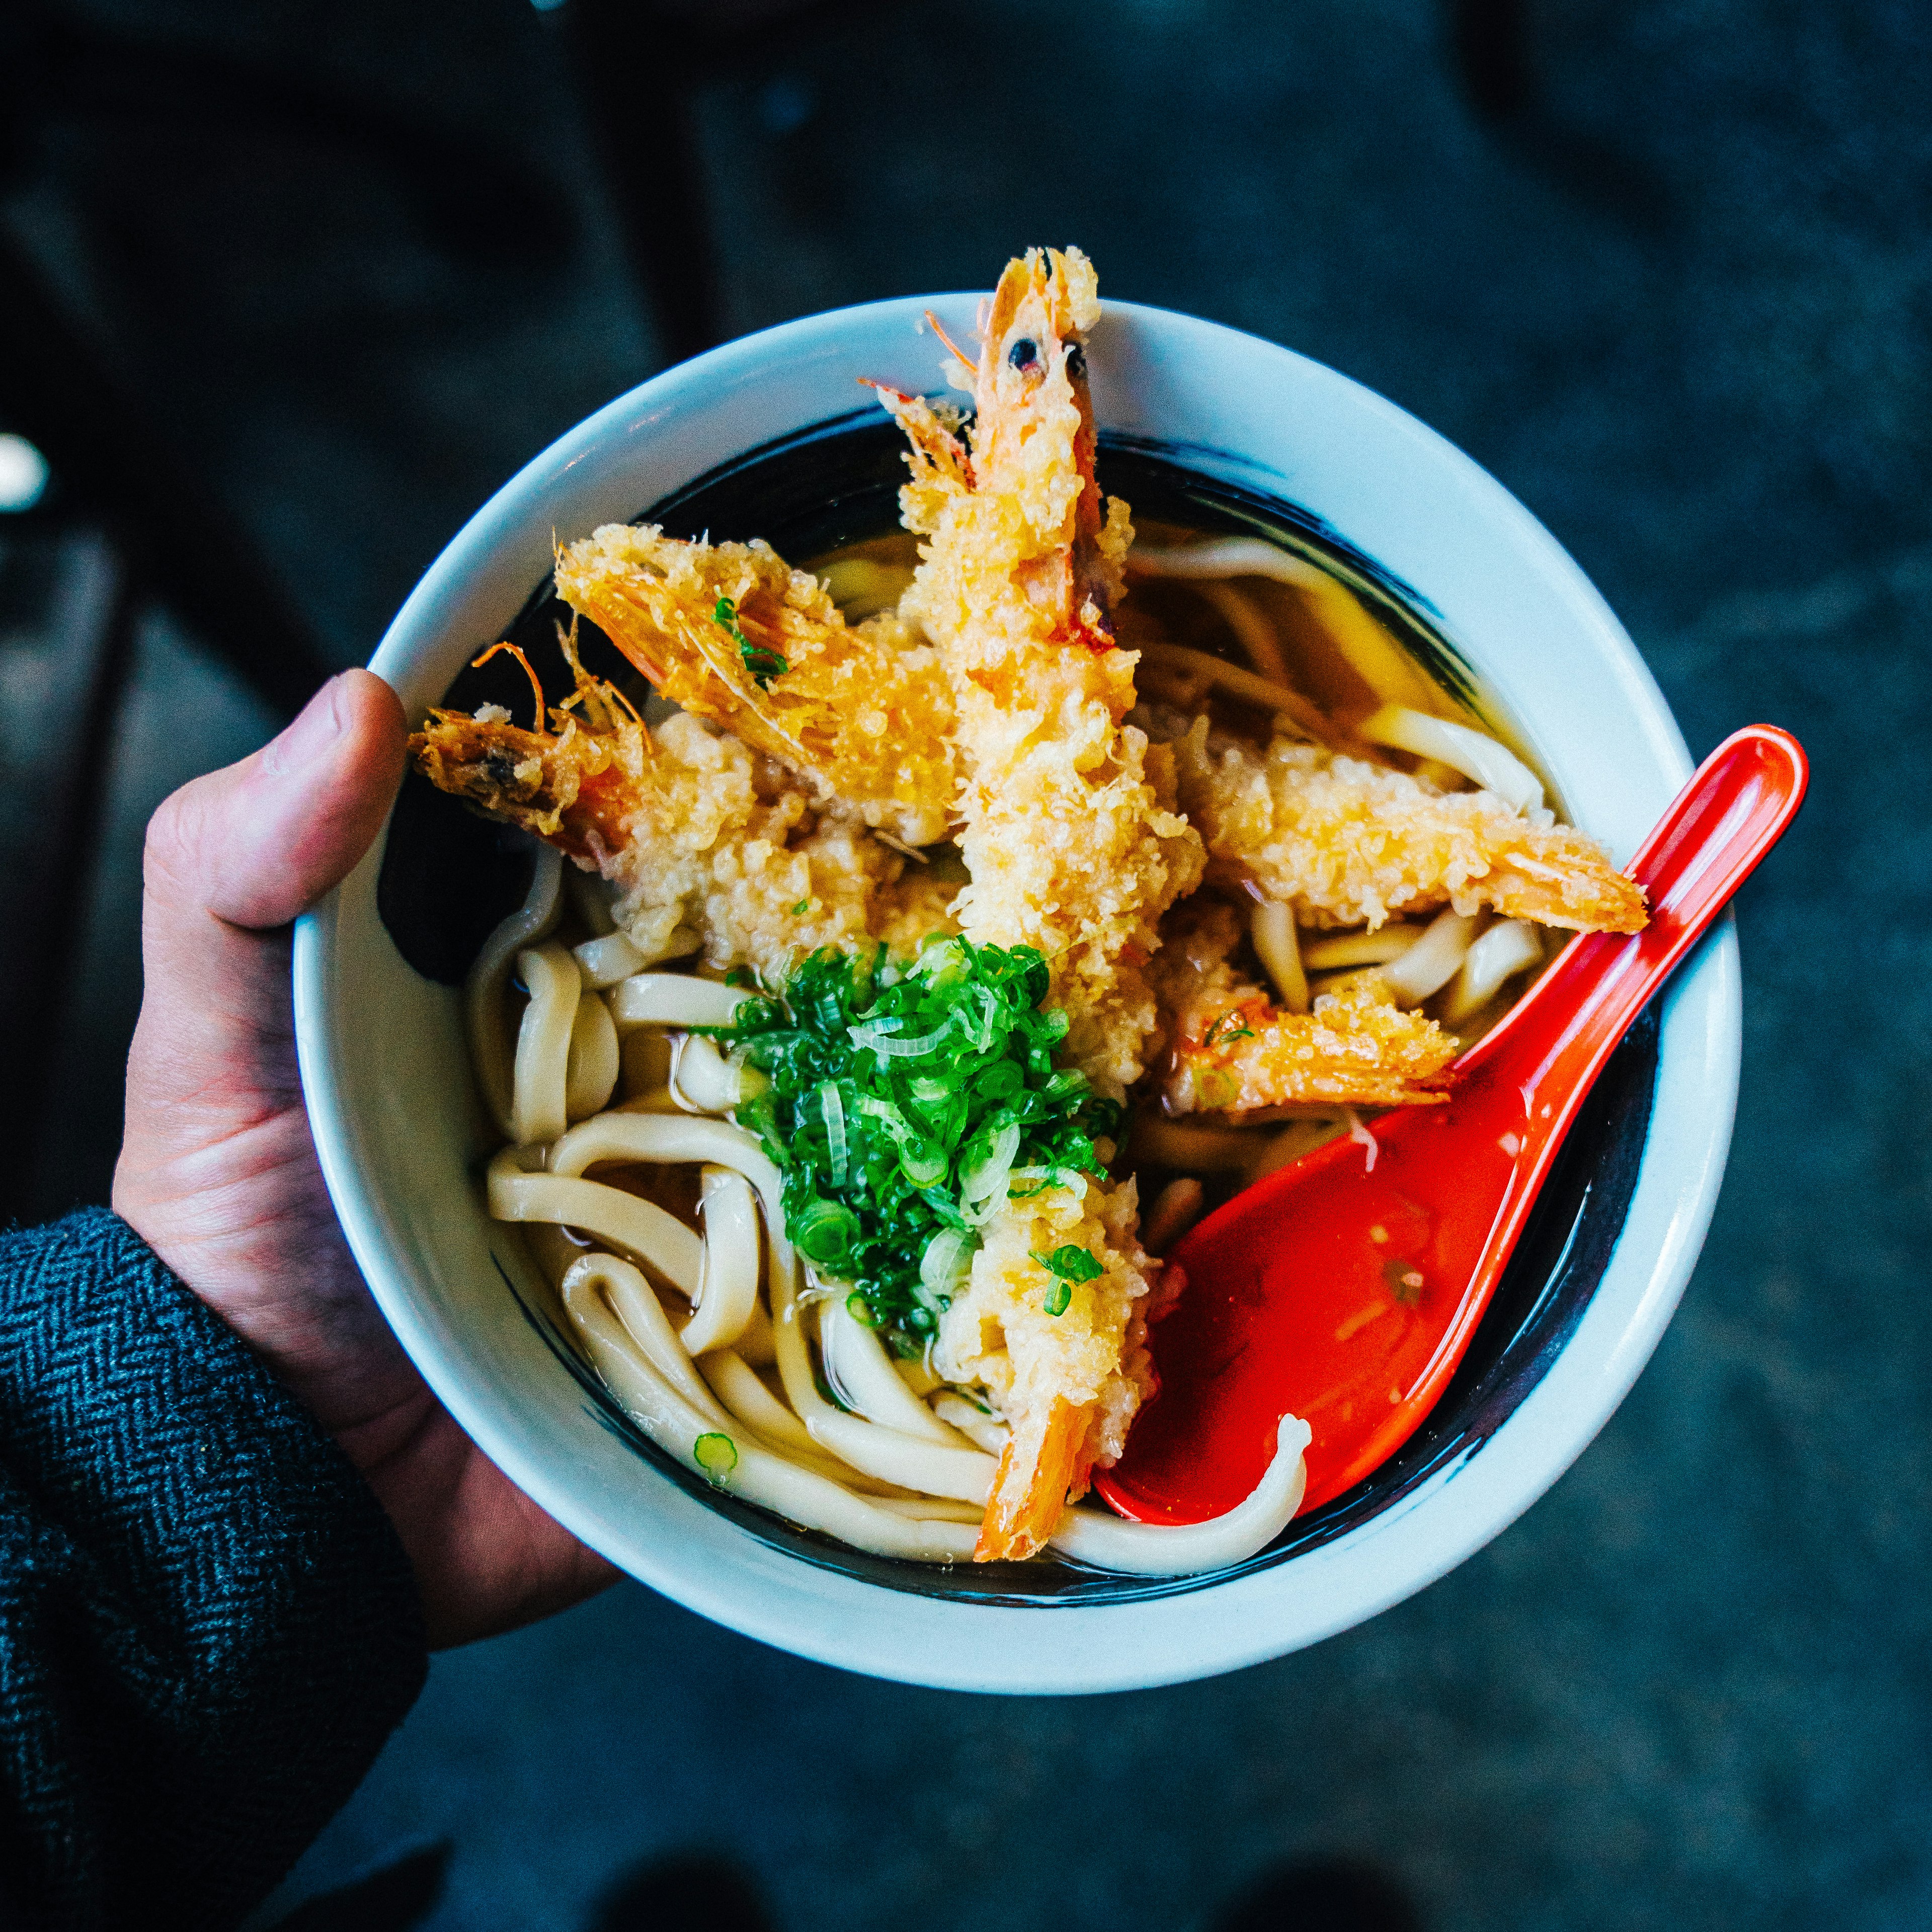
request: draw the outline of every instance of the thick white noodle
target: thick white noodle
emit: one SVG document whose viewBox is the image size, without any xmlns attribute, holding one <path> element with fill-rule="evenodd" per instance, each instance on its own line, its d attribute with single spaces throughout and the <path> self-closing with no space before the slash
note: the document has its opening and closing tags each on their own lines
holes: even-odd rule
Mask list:
<svg viewBox="0 0 1932 1932">
<path fill-rule="evenodd" d="M 816 1444 L 862 1473 L 910 1489 L 983 1503 L 989 1490 L 994 1459 L 974 1450 L 950 1449 L 846 1413 L 834 1406 L 818 1391 L 804 1325 L 808 1311 L 800 1299 L 795 1268 L 772 1268 L 770 1292 L 778 1373 L 788 1400 Z"/>
<path fill-rule="evenodd" d="M 1259 1484 L 1247 1498 L 1223 1515 L 1197 1524 L 1171 1526 L 1131 1522 L 1092 1508 L 1070 1508 L 1050 1540 L 1052 1548 L 1076 1560 L 1109 1570 L 1149 1576 L 1190 1574 L 1234 1564 L 1262 1550 L 1286 1528 L 1299 1508 L 1306 1484 L 1305 1450 L 1312 1437 L 1307 1423 L 1290 1415 L 1280 1423 L 1276 1454 Z"/>
<path fill-rule="evenodd" d="M 565 877 L 565 888 L 570 904 L 584 924 L 593 936 L 600 938 L 615 933 L 616 928 L 612 905 L 616 888 L 599 876 L 573 866 Z"/>
<path fill-rule="evenodd" d="M 740 1070 L 726 1059 L 712 1039 L 700 1034 L 680 1034 L 674 1037 L 672 1066 L 668 1085 L 673 1099 L 684 1112 L 712 1115 L 725 1114 L 737 1106 L 743 1094 Z"/>
<path fill-rule="evenodd" d="M 596 1114 L 608 1103 L 614 1090 L 620 1070 L 620 1042 L 605 1003 L 596 993 L 586 991 L 580 995 L 568 1042 L 566 1079 L 566 1108 L 568 1119 L 576 1121 Z"/>
<path fill-rule="evenodd" d="M 982 1411 L 967 1398 L 950 1390 L 933 1395 L 931 1405 L 934 1414 L 952 1425 L 980 1448 L 997 1458 L 1003 1453 L 1011 1434 L 1008 1425 L 996 1417 Z"/>
<path fill-rule="evenodd" d="M 704 1232 L 704 1259 L 696 1312 L 679 1332 L 682 1346 L 694 1356 L 736 1342 L 748 1324 L 757 1300 L 760 1273 L 760 1222 L 756 1197 L 749 1183 L 734 1168 L 707 1163 L 700 1172 L 701 1208 Z"/>
<path fill-rule="evenodd" d="M 1281 1006 L 1291 1012 L 1305 1014 L 1310 1005 L 1308 985 L 1300 952 L 1295 926 L 1291 908 L 1278 901 L 1264 900 L 1256 905 L 1252 919 L 1252 935 L 1256 952 L 1276 986 Z"/>
<path fill-rule="evenodd" d="M 548 940 L 518 953 L 516 967 L 530 995 L 519 1026 L 514 1066 L 511 1108 L 513 1139 L 520 1146 L 551 1141 L 562 1134 L 568 1123 L 567 1094 L 569 1048 L 583 984 L 574 962 L 560 944 Z"/>
<path fill-rule="evenodd" d="M 811 1454 L 814 1451 L 811 1437 L 794 1413 L 777 1399 L 741 1356 L 728 1348 L 710 1351 L 698 1364 L 719 1400 L 737 1418 L 778 1446 Z"/>
<path fill-rule="evenodd" d="M 1473 943 L 1457 972 L 1444 1007 L 1444 1017 L 1451 1024 L 1468 1017 L 1489 1000 L 1510 976 L 1542 962 L 1542 944 L 1533 926 L 1518 920 L 1504 920 L 1486 930 Z"/>
<path fill-rule="evenodd" d="M 730 1024 L 739 1005 L 752 995 L 740 989 L 679 974 L 644 972 L 628 976 L 611 988 L 612 1014 L 620 1028 L 647 1025 L 682 1027 Z"/>
<path fill-rule="evenodd" d="M 821 1361 L 828 1384 L 842 1402 L 866 1419 L 949 1448 L 962 1448 L 973 1446 L 915 1396 L 896 1372 L 878 1334 L 853 1314 L 841 1293 L 820 1304 L 819 1320 Z"/>
<path fill-rule="evenodd" d="M 916 1520 L 944 1521 L 974 1525 L 976 1540 L 977 1527 L 982 1520 L 983 1510 L 970 1504 L 938 1498 L 879 1498 L 875 1506 L 895 1514 Z"/>
<path fill-rule="evenodd" d="M 1316 567 L 1260 539 L 1234 538 L 1175 548 L 1136 546 L 1130 554 L 1129 569 L 1134 573 L 1174 578 L 1211 579 L 1244 575 L 1262 577 L 1308 590 L 1322 590 L 1334 580 Z"/>
<path fill-rule="evenodd" d="M 802 1525 L 882 1554 L 947 1562 L 970 1556 L 1009 1430 L 943 1384 L 921 1400 L 931 1374 L 896 1364 L 875 1331 L 852 1312 L 838 1286 L 802 1300 L 797 1260 L 784 1232 L 780 1173 L 754 1137 L 725 1119 L 611 1109 L 554 1134 L 550 1148 L 506 1147 L 489 1166 L 490 1209 L 498 1218 L 577 1231 L 619 1251 L 580 1255 L 563 1269 L 562 1294 L 568 1316 L 607 1385 L 656 1442 L 717 1484 Z M 1217 1522 L 1172 1530 L 1130 1524 L 1087 1510 L 1069 1511 L 1052 1544 L 1076 1560 L 1144 1574 L 1182 1574 L 1238 1559 L 1278 1534 L 1299 1498 L 1304 1428 L 1289 1459 L 1282 1449 L 1254 1496 Z M 602 1162 L 701 1164 L 704 1239 L 651 1201 L 586 1177 Z M 682 1101 L 729 1105 L 720 1088 L 735 1070 L 707 1040 L 688 1041 L 672 1077 Z M 566 967 L 583 988 L 577 962 L 554 944 L 525 950 L 532 1009 L 562 1006 Z M 705 989 L 682 1012 L 647 1024 L 709 1024 L 729 990 L 685 980 Z M 652 1282 L 663 1282 L 694 1304 L 680 1328 Z M 659 990 L 632 992 L 632 1013 L 679 1006 Z M 786 1399 L 779 1400 L 751 1364 L 775 1359 Z M 769 1312 L 759 1289 L 761 1214 L 767 1251 Z M 620 982 L 612 1002 L 640 982 L 682 976 L 643 974 Z M 541 1092 L 519 1117 L 543 1124 Z M 808 1324 L 818 1323 L 816 1365 Z M 714 1438 L 699 1460 L 699 1438 Z"/>
<path fill-rule="evenodd" d="M 579 1228 L 653 1269 L 688 1298 L 694 1298 L 699 1289 L 703 1261 L 702 1243 L 694 1232 L 657 1204 L 628 1192 L 599 1182 L 524 1170 L 519 1162 L 520 1149 L 504 1149 L 489 1163 L 486 1183 L 488 1209 L 494 1217 L 504 1221 L 550 1222 Z"/>
<path fill-rule="evenodd" d="M 523 904 L 493 931 L 478 952 L 466 981 L 464 998 L 466 1022 L 472 1060 L 485 1105 L 500 1133 L 512 1137 L 512 1081 L 506 998 L 511 966 L 518 951 L 547 936 L 560 916 L 562 854 L 555 848 L 544 844 L 536 851 L 532 881 Z"/>
<path fill-rule="evenodd" d="M 613 932 L 582 943 L 572 950 L 586 988 L 600 992 L 644 970 L 647 963 L 645 956 L 624 934 Z"/>
<path fill-rule="evenodd" d="M 1342 932 L 1309 941 L 1302 948 L 1302 961 L 1305 969 L 1322 972 L 1387 963 L 1400 957 L 1420 939 L 1424 929 L 1409 923 L 1390 922 L 1372 932 Z"/>
<path fill-rule="evenodd" d="M 680 1342 L 660 1300 L 640 1270 L 627 1262 L 608 1253 L 592 1253 L 580 1258 L 567 1270 L 560 1288 L 567 1306 L 574 1286 L 587 1282 L 602 1288 L 626 1330 L 664 1378 L 715 1426 L 729 1430 L 734 1420 L 719 1402 Z"/>
<path fill-rule="evenodd" d="M 1382 969 L 1382 976 L 1401 1004 L 1417 1006 L 1447 983 L 1461 965 L 1472 944 L 1480 922 L 1480 915 L 1460 915 L 1450 908 L 1437 915 L 1414 944 L 1406 950 L 1399 958 Z"/>
<path fill-rule="evenodd" d="M 973 1448 L 950 1448 L 830 1408 L 826 1412 L 807 1420 L 807 1429 L 815 1442 L 863 1473 L 916 1492 L 984 1505 L 989 1495 L 998 1462 L 994 1456 Z"/>
<path fill-rule="evenodd" d="M 1365 740 L 1446 764 L 1522 812 L 1540 810 L 1544 804 L 1544 788 L 1533 772 L 1494 738 L 1472 728 L 1397 704 L 1385 704 L 1358 728 L 1358 734 Z"/>
<path fill-rule="evenodd" d="M 598 1162 L 712 1162 L 731 1168 L 749 1180 L 760 1196 L 775 1245 L 790 1256 L 784 1239 L 779 1172 L 752 1134 L 728 1121 L 688 1116 L 608 1112 L 569 1130 L 552 1148 L 548 1164 L 553 1174 L 578 1175 Z"/>
<path fill-rule="evenodd" d="M 708 1414 L 683 1398 L 643 1352 L 605 1302 L 599 1283 L 592 1278 L 574 1282 L 564 1303 L 607 1387 L 658 1444 L 724 1489 L 800 1524 L 880 1555 L 941 1562 L 969 1558 L 977 1538 L 976 1526 L 944 1520 L 909 1519 L 860 1498 L 832 1480 L 788 1462 L 758 1442 L 748 1430 L 713 1430 Z M 716 1432 L 726 1435 L 736 1458 L 728 1470 L 705 1469 L 695 1454 L 699 1437 Z"/>
<path fill-rule="evenodd" d="M 1285 684 L 1290 682 L 1287 666 L 1272 623 L 1247 596 L 1224 581 L 1210 580 L 1201 584 L 1199 592 L 1228 623 L 1257 674 L 1272 682 Z"/>
<path fill-rule="evenodd" d="M 1291 586 L 1304 592 L 1328 643 L 1384 703 L 1408 706 L 1431 702 L 1441 694 L 1433 682 L 1399 645 L 1357 595 L 1340 580 L 1314 566 L 1256 538 L 1234 538 L 1170 550 L 1136 550 L 1128 568 L 1150 574 L 1203 578 L 1257 574 Z M 1300 723 L 1325 739 L 1324 721 L 1305 698 L 1291 706 Z M 1165 647 L 1152 646 L 1145 655 L 1150 663 Z"/>
<path fill-rule="evenodd" d="M 787 1460 L 875 1499 L 906 1495 L 900 1486 L 873 1480 L 840 1463 L 817 1446 L 791 1411 L 775 1398 L 735 1350 L 720 1349 L 710 1352 L 697 1365 L 721 1402 L 741 1423 Z"/>
<path fill-rule="evenodd" d="M 658 1298 L 640 1271 L 614 1256 L 595 1253 L 584 1258 L 568 1270 L 562 1286 L 567 1288 L 573 1279 L 595 1280 L 602 1284 L 620 1321 L 661 1374 L 695 1408 L 728 1432 L 736 1416 L 714 1392 L 700 1364 L 692 1359 Z M 803 1454 L 794 1452 L 784 1436 L 772 1437 L 760 1430 L 776 1454 L 834 1480 L 845 1481 L 846 1472 L 805 1438 Z"/>
</svg>

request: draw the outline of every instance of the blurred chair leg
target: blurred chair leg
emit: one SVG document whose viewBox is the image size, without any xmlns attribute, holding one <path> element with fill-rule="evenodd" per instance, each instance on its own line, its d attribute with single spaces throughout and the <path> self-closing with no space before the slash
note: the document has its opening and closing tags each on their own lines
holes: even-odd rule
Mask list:
<svg viewBox="0 0 1932 1932">
<path fill-rule="evenodd" d="M 57 296 L 31 257 L 0 222 L 0 416 L 39 445 L 70 496 L 141 544 L 140 566 L 147 586 L 204 645 L 224 659 L 271 705 L 292 716 L 332 669 L 310 626 L 242 530 L 177 459 L 106 352 Z"/>
<path fill-rule="evenodd" d="M 715 345 L 723 335 L 718 278 L 706 207 L 701 156 L 692 100 L 696 50 L 691 28 L 629 0 L 568 0 L 559 13 L 632 266 L 651 305 L 665 363 L 682 361 Z"/>
<path fill-rule="evenodd" d="M 1285 1864 L 1263 1873 L 1249 1888 L 1221 1910 L 1210 1922 L 1209 1932 L 1422 1932 L 1422 1921 L 1407 1894 L 1391 1879 L 1371 1866 L 1348 1858 Z"/>
<path fill-rule="evenodd" d="M 423 1848 L 352 1884 L 307 1900 L 276 1924 L 271 1932 L 406 1932 L 426 1919 L 440 1900 L 454 1847 L 447 1839 Z"/>
<path fill-rule="evenodd" d="M 1524 0 L 1450 0 L 1450 26 L 1454 58 L 1465 92 L 1473 108 L 1486 119 L 1502 122 L 1520 116 L 1532 104 L 1527 50 L 1527 25 Z"/>
<path fill-rule="evenodd" d="M 40 623 L 0 637 L 0 653 L 14 657 L 4 680 L 22 730 L 8 748 L 18 796 L 33 801 L 17 838 L 0 843 L 10 901 L 20 912 L 0 951 L 0 1039 L 7 1042 L 9 1105 L 0 1110 L 0 1226 L 26 1210 L 44 1095 L 61 1030 L 112 771 L 111 751 L 118 700 L 128 672 L 137 601 L 126 563 L 98 531 L 21 526 L 6 531 L 0 569 L 19 569 L 32 546 L 52 554 L 54 568 L 27 572 L 44 586 Z"/>
<path fill-rule="evenodd" d="M 601 1901 L 590 1924 L 590 1932 L 773 1932 L 770 1915 L 748 1874 L 728 1858 L 704 1853 L 686 1853 L 649 1862 L 621 1877 Z"/>
</svg>

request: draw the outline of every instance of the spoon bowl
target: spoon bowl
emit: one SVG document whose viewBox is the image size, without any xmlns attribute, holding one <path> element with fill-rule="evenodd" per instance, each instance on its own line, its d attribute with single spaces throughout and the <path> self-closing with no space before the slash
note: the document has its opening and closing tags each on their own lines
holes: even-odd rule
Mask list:
<svg viewBox="0 0 1932 1932">
<path fill-rule="evenodd" d="M 1648 1000 L 1708 928 L 1792 820 L 1804 798 L 1809 768 L 1798 741 L 1776 727 L 1751 726 L 1733 735 L 1706 760 L 1650 836 L 1630 868 L 1650 904 L 1649 923 L 1637 934 L 1586 934 L 1576 938 L 1502 1023 L 1456 1062 L 1448 1104 L 1393 1111 L 1270 1175 L 1198 1225 L 1170 1257 L 1189 1286 L 1150 1336 L 1160 1389 L 1135 1425 L 1122 1460 L 1095 1484 L 1114 1508 L 1133 1520 L 1180 1525 L 1222 1514 L 1252 1491 L 1268 1465 L 1282 1415 L 1300 1415 L 1312 1428 L 1303 1513 L 1330 1501 L 1373 1473 L 1424 1422 L 1462 1359 L 1562 1141 L 1597 1075 Z"/>
</svg>

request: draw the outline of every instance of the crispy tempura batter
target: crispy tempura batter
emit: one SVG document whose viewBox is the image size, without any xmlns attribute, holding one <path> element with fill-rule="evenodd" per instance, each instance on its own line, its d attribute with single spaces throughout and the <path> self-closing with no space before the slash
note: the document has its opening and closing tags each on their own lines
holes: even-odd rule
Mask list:
<svg viewBox="0 0 1932 1932">
<path fill-rule="evenodd" d="M 1145 1349 L 1144 1298 L 1161 1265 L 1146 1256 L 1138 1240 L 1138 1192 L 1133 1180 L 1114 1188 L 1082 1178 L 1070 1186 L 1041 1187 L 988 1224 L 967 1288 L 956 1296 L 941 1325 L 934 1365 L 948 1380 L 984 1387 L 1012 1430 L 988 1504 L 977 1558 L 1030 1555 L 1057 1525 L 1067 1496 L 1084 1493 L 1092 1466 L 1115 1461 L 1151 1376 Z M 1069 1304 L 1058 1316 L 1046 1312 L 1055 1278 L 1036 1258 L 1070 1243 L 1090 1252 L 1102 1268 L 1097 1280 L 1068 1286 Z"/>
<path fill-rule="evenodd" d="M 776 764 L 687 714 L 674 714 L 649 734 L 614 688 L 578 669 L 578 686 L 567 704 L 550 712 L 550 732 L 520 730 L 495 706 L 475 716 L 436 710 L 409 746 L 418 767 L 439 786 L 547 839 L 622 889 L 614 916 L 650 964 L 701 951 L 714 968 L 749 963 L 761 974 L 781 977 L 793 959 L 824 945 L 854 951 L 880 940 L 909 953 L 928 932 L 951 928 L 944 906 L 952 892 L 874 838 L 851 807 L 810 800 Z"/>
<path fill-rule="evenodd" d="M 1168 764 L 1123 718 L 1133 702 L 1133 655 L 1113 648 L 1110 616 L 1132 530 L 1124 502 L 1102 503 L 1093 473 L 1094 436 L 1081 335 L 1100 315 L 1092 266 L 1072 251 L 1032 254 L 1009 265 L 994 297 L 974 386 L 978 406 L 969 455 L 926 405 L 884 391 L 883 399 L 914 436 L 913 482 L 901 494 L 905 523 L 930 540 L 902 608 L 938 644 L 958 706 L 957 736 L 971 773 L 961 846 L 973 881 L 959 902 L 963 930 L 978 941 L 1038 947 L 1054 971 L 1052 1001 L 1070 1015 L 1069 1060 L 1114 1094 L 1138 1078 L 1156 1013 L 1142 967 L 1157 947 L 1160 914 L 1198 882 L 1203 860 L 1198 838 L 1174 809 Z"/>
<path fill-rule="evenodd" d="M 1133 656 L 1114 648 L 1110 615 L 1131 534 L 1126 505 L 1100 497 L 1082 337 L 1100 316 L 1095 274 L 1084 256 L 1036 250 L 1008 264 L 993 299 L 972 382 L 977 407 L 968 450 L 930 406 L 888 390 L 880 394 L 911 438 L 913 480 L 901 496 L 904 521 L 930 541 L 902 608 L 937 642 L 952 682 L 968 781 L 961 844 L 972 882 L 956 903 L 964 930 L 977 941 L 1038 948 L 1054 974 L 1050 1001 L 1068 1013 L 1066 1057 L 1106 1093 L 1119 1094 L 1139 1076 L 1158 1012 L 1143 966 L 1158 946 L 1160 914 L 1198 882 L 1204 862 L 1199 838 L 1176 812 L 1168 763 L 1123 718 L 1133 704 Z M 1043 1544 L 1096 1460 L 1112 1461 L 1148 1384 L 1138 1304 L 1158 1268 L 1138 1247 L 1132 1191 L 1082 1183 L 1012 1204 L 992 1222 L 968 1286 L 941 1319 L 941 1355 L 985 1379 L 1012 1427 L 975 1556 L 982 1560 L 1026 1557 Z M 1054 1279 L 1034 1257 L 1071 1240 L 1087 1243 L 1104 1271 L 1056 1316 L 1044 1313 Z"/>
<path fill-rule="evenodd" d="M 1210 1109 L 1236 1114 L 1305 1102 L 1379 1107 L 1442 1101 L 1438 1079 L 1458 1049 L 1457 1040 L 1422 1013 L 1403 1010 L 1376 972 L 1355 974 L 1318 999 L 1308 1015 L 1278 1010 L 1265 990 L 1241 978 L 1228 962 L 1240 938 L 1240 921 L 1232 905 L 1204 899 L 1183 908 L 1184 924 L 1170 934 L 1154 969 L 1174 1034 L 1170 1064 L 1162 1088 L 1164 1105 L 1176 1114 Z"/>
<path fill-rule="evenodd" d="M 845 800 L 870 824 L 915 846 L 943 837 L 957 792 L 950 691 L 932 648 L 917 643 L 898 616 L 885 614 L 849 627 L 818 579 L 789 567 L 765 542 L 700 544 L 667 538 L 656 527 L 612 524 L 558 550 L 554 573 L 559 595 L 601 627 L 670 702 L 718 724 L 812 782 L 820 796 Z"/>
<path fill-rule="evenodd" d="M 1599 842 L 1544 811 L 1522 814 L 1487 792 L 1443 794 L 1412 776 L 1278 736 L 1264 754 L 1238 740 L 1210 739 L 1204 718 L 1173 745 L 1181 802 L 1217 862 L 1255 880 L 1268 895 L 1290 904 L 1303 925 L 1379 927 L 1390 915 L 1450 904 L 1465 914 L 1484 908 L 1550 926 L 1625 932 L 1641 931 L 1647 920 L 1642 889 L 1613 868 Z"/>
</svg>

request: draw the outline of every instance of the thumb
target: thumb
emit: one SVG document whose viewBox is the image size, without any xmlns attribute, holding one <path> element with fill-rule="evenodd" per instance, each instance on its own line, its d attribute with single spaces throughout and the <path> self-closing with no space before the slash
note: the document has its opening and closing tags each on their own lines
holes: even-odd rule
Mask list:
<svg viewBox="0 0 1932 1932">
<path fill-rule="evenodd" d="M 338 1232 L 314 1151 L 293 1047 L 287 922 L 346 875 L 370 845 L 399 784 L 405 753 L 404 716 L 394 693 L 367 671 L 349 670 L 326 684 L 284 734 L 248 759 L 193 782 L 166 800 L 150 822 L 145 862 L 142 1005 L 130 1051 L 123 1142 L 113 1186 L 113 1205 L 166 1263 L 263 1356 L 330 1429 L 413 1397 L 418 1386 L 367 1294 Z"/>
<path fill-rule="evenodd" d="M 238 764 L 194 781 L 166 800 L 150 827 L 146 864 L 149 919 L 204 920 L 208 914 L 230 926 L 257 930 L 284 926 L 346 875 L 372 842 L 399 785 L 404 760 L 405 724 L 400 704 L 386 682 L 364 670 L 350 670 L 324 685 L 292 724 L 266 746 Z"/>
<path fill-rule="evenodd" d="M 286 923 L 349 872 L 372 841 L 399 784 L 406 746 L 401 706 L 388 686 L 367 671 L 350 670 L 326 684 L 280 737 L 242 762 L 194 781 L 166 799 L 150 822 L 145 859 L 142 1004 L 130 1054 L 124 1142 L 116 1184 L 116 1204 L 169 1260 L 175 1259 L 134 1211 L 142 1202 L 199 1198 L 198 1215 L 238 1196 L 206 1192 L 215 1168 L 236 1163 L 248 1144 L 233 1137 L 280 1116 L 288 1144 L 274 1154 L 312 1169 L 292 1046 Z"/>
</svg>

